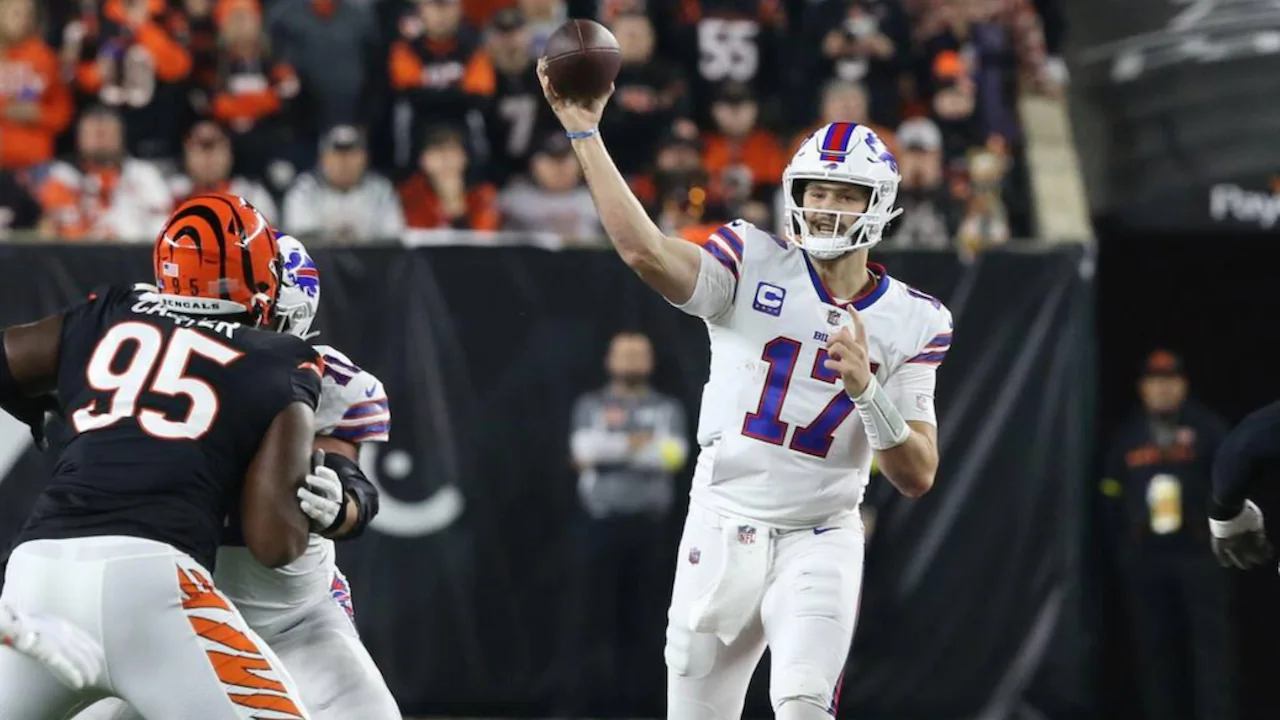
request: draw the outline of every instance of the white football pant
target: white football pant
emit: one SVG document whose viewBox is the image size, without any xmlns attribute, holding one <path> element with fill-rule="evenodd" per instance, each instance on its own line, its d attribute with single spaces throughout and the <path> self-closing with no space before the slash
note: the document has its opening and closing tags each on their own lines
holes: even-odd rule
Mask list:
<svg viewBox="0 0 1280 720">
<path fill-rule="evenodd" d="M 350 597 L 345 578 L 337 574 L 332 594 L 318 597 L 316 602 L 295 611 L 265 611 L 245 608 L 243 612 L 246 619 L 277 655 L 295 682 L 312 720 L 401 720 L 402 716 L 394 699 L 372 659 L 360 641 L 348 611 Z M 118 700 L 108 699 L 75 716 L 75 720 L 140 720 L 139 716 Z"/>
<path fill-rule="evenodd" d="M 856 621 L 863 569 L 864 537 L 860 515 L 856 513 L 829 525 L 803 530 L 774 530 L 756 523 L 724 517 L 695 503 L 690 506 L 679 550 L 677 570 L 669 612 L 665 656 L 668 669 L 668 720 L 739 720 L 750 680 L 767 645 L 772 657 L 770 697 L 775 713 L 783 703 L 803 703 L 833 712 Z M 695 632 L 696 616 L 720 618 L 720 635 L 729 634 L 728 643 L 714 632 Z"/>
<path fill-rule="evenodd" d="M 30 541 L 15 548 L 8 563 L 2 600 L 18 610 L 56 615 L 81 628 L 100 643 L 105 653 L 105 671 L 96 683 L 77 692 L 62 683 L 36 661 L 13 652 L 0 652 L 0 720 L 60 720 L 106 696 L 121 697 L 147 718 L 181 718 L 185 720 L 309 720 L 293 682 L 271 650 L 249 628 L 237 610 L 212 584 L 209 573 L 190 557 L 163 543 L 130 537 L 91 537 L 74 539 Z"/>
</svg>

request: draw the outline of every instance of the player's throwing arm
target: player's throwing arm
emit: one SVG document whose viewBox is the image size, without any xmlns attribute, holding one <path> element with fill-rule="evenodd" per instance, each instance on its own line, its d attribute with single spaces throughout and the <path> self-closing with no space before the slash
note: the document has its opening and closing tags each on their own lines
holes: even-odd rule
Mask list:
<svg viewBox="0 0 1280 720">
<path fill-rule="evenodd" d="M 604 91 L 591 97 L 570 99 L 557 93 L 548 75 L 548 58 L 539 59 L 537 70 L 544 94 L 571 141 L 595 202 L 603 226 L 622 259 L 651 287 L 673 303 L 682 304 L 688 301 L 695 291 L 702 252 L 695 245 L 676 238 L 667 237 L 649 217 L 610 157 L 598 130 L 601 114 L 613 92 L 612 77 Z M 600 42 L 599 33 L 609 33 L 604 28 L 590 21 L 575 20 L 565 24 L 548 41 L 548 48 L 558 45 L 556 36 L 583 28 L 578 38 L 590 35 Z M 584 59 L 577 62 L 596 62 Z"/>
</svg>

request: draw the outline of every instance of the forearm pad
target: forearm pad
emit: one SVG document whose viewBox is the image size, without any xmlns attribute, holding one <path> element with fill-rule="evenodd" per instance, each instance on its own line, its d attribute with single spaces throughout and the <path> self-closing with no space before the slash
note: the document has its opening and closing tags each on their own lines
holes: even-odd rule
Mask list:
<svg viewBox="0 0 1280 720">
<path fill-rule="evenodd" d="M 871 448 L 876 451 L 887 450 L 902 444 L 910 437 L 911 429 L 873 374 L 867 387 L 859 397 L 853 398 L 858 412 L 863 422 Z"/>
<path fill-rule="evenodd" d="M 348 539 L 360 536 L 379 511 L 379 494 L 375 486 L 365 475 L 357 463 L 337 453 L 326 453 L 325 458 L 325 465 L 337 473 L 342 482 L 345 493 L 354 499 L 358 510 L 356 519 L 350 531 L 340 539 Z"/>
</svg>

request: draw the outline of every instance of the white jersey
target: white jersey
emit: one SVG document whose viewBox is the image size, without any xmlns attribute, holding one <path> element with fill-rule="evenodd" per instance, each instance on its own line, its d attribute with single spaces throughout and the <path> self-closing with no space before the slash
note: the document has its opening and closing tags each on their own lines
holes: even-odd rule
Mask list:
<svg viewBox="0 0 1280 720">
<path fill-rule="evenodd" d="M 214 583 L 244 612 L 253 625 L 260 621 L 260 613 L 286 610 L 305 606 L 319 597 L 328 597 L 335 577 L 335 551 L 333 541 L 313 534 L 303 555 L 290 564 L 273 570 L 259 564 L 244 547 L 223 547 L 219 549 Z M 319 403 L 315 413 L 317 434 L 348 441 L 357 445 L 367 442 L 384 442 L 388 439 L 391 416 L 385 389 L 376 377 L 358 367 L 347 357 L 332 347 L 320 345 L 315 348 L 324 360 L 325 366 Z"/>
<path fill-rule="evenodd" d="M 782 528 L 816 527 L 857 510 L 869 473 L 873 455 L 861 421 L 836 372 L 824 368 L 828 339 L 848 317 L 843 307 L 854 307 L 866 328 L 869 354 L 874 374 L 905 419 L 937 425 L 933 402 L 936 372 L 952 342 L 952 315 L 941 302 L 889 277 L 882 267 L 871 265 L 880 280 L 870 292 L 843 305 L 831 297 L 802 249 L 741 221 L 721 227 L 701 246 L 706 249 L 694 294 L 680 309 L 706 319 L 711 343 L 711 369 L 701 402 L 698 438 L 700 446 L 691 499 L 718 512 Z"/>
</svg>

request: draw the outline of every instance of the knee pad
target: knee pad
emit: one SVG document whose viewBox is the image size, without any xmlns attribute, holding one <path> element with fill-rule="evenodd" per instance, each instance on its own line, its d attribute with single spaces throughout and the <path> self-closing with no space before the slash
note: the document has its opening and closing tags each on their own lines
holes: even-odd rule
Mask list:
<svg viewBox="0 0 1280 720">
<path fill-rule="evenodd" d="M 835 688 L 826 678 L 825 674 L 817 664 L 805 662 L 795 662 L 781 668 L 776 668 L 771 680 L 771 701 L 776 713 L 785 704 L 800 702 L 818 708 L 825 713 L 831 706 Z"/>
<path fill-rule="evenodd" d="M 677 675 L 694 679 L 706 676 L 713 669 L 716 656 L 718 640 L 714 635 L 698 633 L 669 621 L 666 633 L 666 644 L 664 650 L 664 657 L 667 667 Z"/>
</svg>

